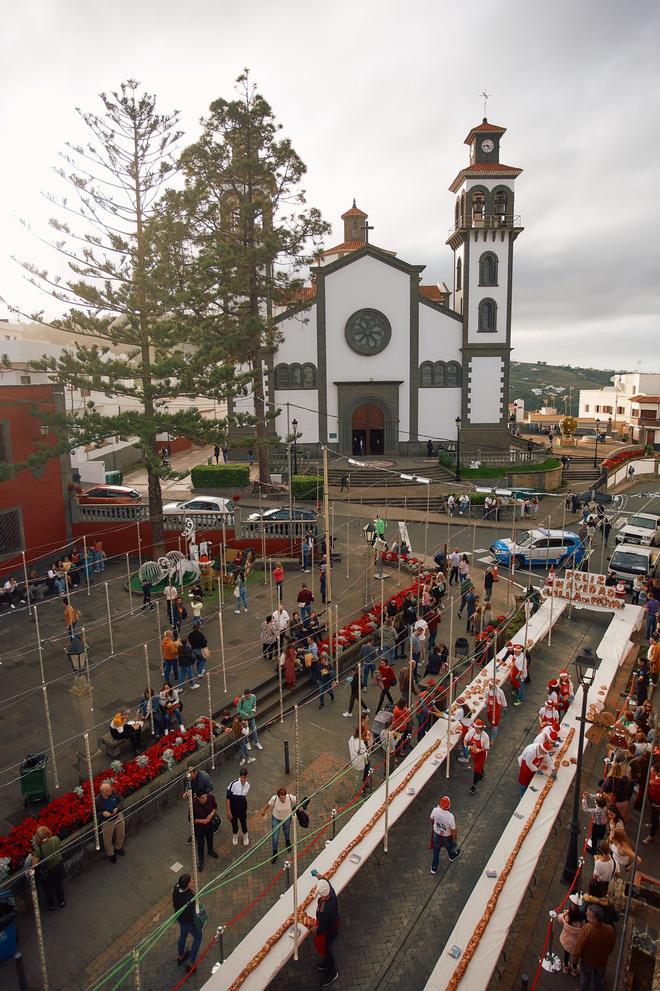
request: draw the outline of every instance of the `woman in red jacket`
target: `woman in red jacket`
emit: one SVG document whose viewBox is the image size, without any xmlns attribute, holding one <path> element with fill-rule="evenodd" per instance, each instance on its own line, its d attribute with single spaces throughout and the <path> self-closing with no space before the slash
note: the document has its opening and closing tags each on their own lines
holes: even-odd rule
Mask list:
<svg viewBox="0 0 660 991">
<path fill-rule="evenodd" d="M 386 697 L 393 708 L 394 706 L 394 701 L 390 692 L 390 689 L 397 684 L 397 679 L 393 668 L 387 662 L 384 657 L 380 662 L 376 677 L 376 681 L 381 690 L 379 700 L 376 711 L 376 715 L 380 710 Z"/>
</svg>

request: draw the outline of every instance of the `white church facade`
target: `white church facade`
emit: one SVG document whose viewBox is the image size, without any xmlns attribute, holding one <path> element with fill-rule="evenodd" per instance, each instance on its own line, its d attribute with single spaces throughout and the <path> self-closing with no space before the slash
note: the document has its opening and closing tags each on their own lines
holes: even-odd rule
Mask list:
<svg viewBox="0 0 660 991">
<path fill-rule="evenodd" d="M 286 410 L 296 419 L 300 445 L 326 444 L 343 454 L 378 456 L 419 455 L 429 442 L 454 441 L 460 427 L 461 449 L 505 449 L 509 446 L 508 410 L 513 260 L 513 243 L 522 229 L 514 208 L 514 180 L 523 170 L 500 163 L 500 141 L 506 129 L 483 120 L 466 138 L 471 158 L 449 187 L 455 196 L 454 223 L 447 242 L 453 253 L 453 286 L 422 284 L 423 265 L 412 264 L 369 242 L 368 216 L 354 204 L 343 216 L 344 241 L 325 251 L 312 271 L 312 283 L 300 292 L 300 298 L 276 317 L 280 340 L 269 367 L 269 400 L 282 411 L 275 422 L 279 437 L 287 437 Z"/>
</svg>

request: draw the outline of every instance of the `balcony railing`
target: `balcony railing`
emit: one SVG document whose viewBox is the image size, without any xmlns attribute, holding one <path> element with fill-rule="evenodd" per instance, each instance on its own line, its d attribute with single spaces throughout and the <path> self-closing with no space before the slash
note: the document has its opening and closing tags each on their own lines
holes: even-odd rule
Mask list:
<svg viewBox="0 0 660 991">
<path fill-rule="evenodd" d="M 148 504 L 100 504 L 80 505 L 73 502 L 73 522 L 113 522 L 117 521 L 138 522 L 149 520 L 150 516 Z M 180 511 L 163 515 L 164 530 L 172 530 L 181 532 L 184 528 L 186 519 L 192 519 L 197 530 L 223 530 L 223 515 L 206 511 Z M 234 529 L 234 513 L 224 514 L 224 528 Z"/>
<path fill-rule="evenodd" d="M 448 232 L 450 236 L 459 231 L 469 229 L 510 229 L 522 226 L 521 215 L 472 215 L 472 218 L 462 218 L 450 228 Z"/>
</svg>

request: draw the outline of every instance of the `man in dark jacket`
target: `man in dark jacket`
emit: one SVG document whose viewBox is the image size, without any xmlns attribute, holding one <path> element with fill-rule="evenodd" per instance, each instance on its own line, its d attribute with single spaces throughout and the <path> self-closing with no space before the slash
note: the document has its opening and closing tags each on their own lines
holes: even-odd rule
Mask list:
<svg viewBox="0 0 660 991">
<path fill-rule="evenodd" d="M 194 900 L 195 896 L 190 874 L 182 874 L 173 888 L 172 897 L 174 911 L 178 913 L 177 918 L 180 929 L 177 947 L 177 961 L 179 965 L 185 964 L 185 970 L 188 972 L 194 968 L 202 937 L 202 929 L 198 926 Z M 192 938 L 192 943 L 190 951 L 186 950 L 186 942 L 189 934 Z"/>
<path fill-rule="evenodd" d="M 316 923 L 315 937 L 324 937 L 324 955 L 321 963 L 316 968 L 325 973 L 320 988 L 327 988 L 339 978 L 333 953 L 333 945 L 338 935 L 339 921 L 338 901 L 337 896 L 331 884 L 325 878 L 319 877 L 317 881 L 317 891 L 318 901 L 316 913 Z"/>
<path fill-rule="evenodd" d="M 612 926 L 604 923 L 604 916 L 603 909 L 598 905 L 593 905 L 588 908 L 586 913 L 587 923 L 579 932 L 573 957 L 580 960 L 582 972 L 580 983 L 580 991 L 590 991 L 593 985 L 594 991 L 601 991 L 604 987 L 604 977 L 608 959 L 615 945 L 615 932 Z"/>
</svg>

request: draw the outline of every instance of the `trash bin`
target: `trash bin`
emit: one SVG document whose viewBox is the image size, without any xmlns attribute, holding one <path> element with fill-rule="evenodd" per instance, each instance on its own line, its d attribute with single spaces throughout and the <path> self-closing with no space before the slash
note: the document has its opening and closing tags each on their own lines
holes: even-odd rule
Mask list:
<svg viewBox="0 0 660 991">
<path fill-rule="evenodd" d="M 113 470 L 105 473 L 105 485 L 119 485 L 123 484 L 123 473 L 119 470 Z"/>
<path fill-rule="evenodd" d="M 16 922 L 17 916 L 15 900 L 9 891 L 0 892 L 0 961 L 12 958 L 16 953 Z"/>
<path fill-rule="evenodd" d="M 47 769 L 48 753 L 43 753 L 36 755 L 27 755 L 20 767 L 21 793 L 24 797 L 24 805 L 34 802 L 45 802 L 49 801 Z"/>
<path fill-rule="evenodd" d="M 454 653 L 455 657 L 466 657 L 469 652 L 469 642 L 465 637 L 460 637 L 455 640 Z"/>
</svg>

